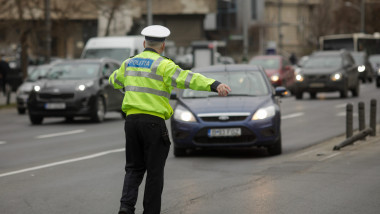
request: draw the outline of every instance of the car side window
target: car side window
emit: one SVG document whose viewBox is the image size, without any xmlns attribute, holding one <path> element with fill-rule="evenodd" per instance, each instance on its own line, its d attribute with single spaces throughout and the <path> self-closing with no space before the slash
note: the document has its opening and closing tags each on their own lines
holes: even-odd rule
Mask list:
<svg viewBox="0 0 380 214">
<path fill-rule="evenodd" d="M 118 69 L 119 66 L 114 63 L 108 63 L 104 64 L 102 71 L 103 76 L 108 77 L 112 74 L 114 70 Z"/>
</svg>

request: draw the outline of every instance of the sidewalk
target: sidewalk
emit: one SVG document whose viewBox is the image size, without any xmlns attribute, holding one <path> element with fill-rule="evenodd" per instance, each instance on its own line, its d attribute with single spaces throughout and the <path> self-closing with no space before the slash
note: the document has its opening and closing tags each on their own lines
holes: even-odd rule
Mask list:
<svg viewBox="0 0 380 214">
<path fill-rule="evenodd" d="M 3 107 L 7 106 L 7 99 L 8 99 L 6 95 L 4 95 L 1 91 L 0 94 L 0 108 Z M 9 99 L 9 106 L 14 106 L 16 103 L 16 92 L 11 92 Z"/>
</svg>

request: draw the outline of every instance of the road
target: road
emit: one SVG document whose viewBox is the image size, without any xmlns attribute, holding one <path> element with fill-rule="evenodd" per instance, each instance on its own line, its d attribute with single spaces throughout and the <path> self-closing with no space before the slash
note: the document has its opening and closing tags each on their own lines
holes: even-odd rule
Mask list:
<svg viewBox="0 0 380 214">
<path fill-rule="evenodd" d="M 304 100 L 296 100 L 292 97 L 282 98 L 282 130 L 284 154 L 276 157 L 266 157 L 262 150 L 197 152 L 187 158 L 176 158 L 170 153 L 167 163 L 162 208 L 163 213 L 336 213 L 376 213 L 380 208 L 376 199 L 380 197 L 378 154 L 380 149 L 377 143 L 363 142 L 351 147 L 346 151 L 332 152 L 333 145 L 341 140 L 345 129 L 345 105 L 352 102 L 356 113 L 358 102 L 364 101 L 368 112 L 370 99 L 379 97 L 379 90 L 372 84 L 361 85 L 361 95 L 357 98 L 340 99 L 338 93 L 322 93 L 314 101 L 305 96 Z M 45 119 L 42 126 L 31 126 L 27 116 L 17 114 L 15 109 L 1 109 L 0 114 L 0 213 L 100 213 L 117 213 L 123 176 L 124 158 L 123 147 L 124 143 L 123 122 L 118 114 L 108 114 L 105 122 L 101 124 L 94 124 L 81 119 L 68 123 L 61 119 Z M 142 213 L 141 196 L 137 205 L 137 213 Z M 353 126 L 358 127 L 357 115 Z M 376 120 L 380 121 L 379 112 Z"/>
</svg>

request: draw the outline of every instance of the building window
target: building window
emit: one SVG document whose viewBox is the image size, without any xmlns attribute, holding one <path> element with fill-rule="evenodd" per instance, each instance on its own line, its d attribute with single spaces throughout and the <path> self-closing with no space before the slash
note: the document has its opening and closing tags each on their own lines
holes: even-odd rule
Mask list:
<svg viewBox="0 0 380 214">
<path fill-rule="evenodd" d="M 220 30 L 231 30 L 236 28 L 236 21 L 237 13 L 236 0 L 218 0 L 218 5 L 217 24 L 217 28 Z"/>
</svg>

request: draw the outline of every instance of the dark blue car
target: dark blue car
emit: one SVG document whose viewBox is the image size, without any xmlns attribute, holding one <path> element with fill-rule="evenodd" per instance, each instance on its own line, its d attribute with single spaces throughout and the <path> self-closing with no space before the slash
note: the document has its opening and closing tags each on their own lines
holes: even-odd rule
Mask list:
<svg viewBox="0 0 380 214">
<path fill-rule="evenodd" d="M 202 148 L 259 147 L 266 147 L 269 155 L 276 155 L 281 154 L 282 150 L 280 124 L 280 109 L 277 95 L 284 93 L 286 89 L 283 87 L 273 88 L 264 71 L 261 67 L 250 65 L 222 65 L 200 68 L 192 71 L 201 73 L 208 77 L 213 78 L 230 86 L 233 91 L 226 97 L 220 97 L 214 92 L 195 91 L 188 89 L 184 90 L 178 95 L 173 117 L 171 119 L 172 137 L 174 144 L 174 156 L 183 156 L 187 154 L 187 150 Z"/>
</svg>

